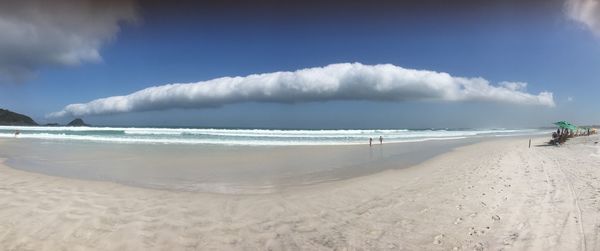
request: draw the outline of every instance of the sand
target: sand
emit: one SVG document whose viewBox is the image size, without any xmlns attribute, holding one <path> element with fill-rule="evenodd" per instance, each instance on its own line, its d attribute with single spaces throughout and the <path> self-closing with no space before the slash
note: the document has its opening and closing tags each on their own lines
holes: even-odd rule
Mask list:
<svg viewBox="0 0 600 251">
<path fill-rule="evenodd" d="M 270 194 L 254 195 L 226 195 L 159 190 L 131 187 L 114 183 L 63 178 L 16 170 L 0 164 L 0 250 L 197 250 L 265 250 L 343 250 L 347 249 L 412 250 L 600 250 L 599 234 L 600 224 L 600 148 L 594 144 L 600 137 L 578 137 L 561 147 L 538 146 L 545 138 L 534 139 L 532 148 L 527 148 L 527 138 L 508 138 L 484 142 L 462 147 L 407 169 L 390 170 L 361 177 L 298 188 Z"/>
<path fill-rule="evenodd" d="M 455 148 L 483 140 L 479 138 L 452 140 L 437 140 L 396 144 L 375 145 L 371 147 L 365 145 L 311 146 L 244 146 L 210 145 L 146 144 L 123 144 L 80 141 L 42 140 L 30 139 L 4 139 L 0 157 L 5 156 L 11 157 L 5 163 L 11 167 L 22 170 L 70 178 L 115 182 L 127 185 L 147 188 L 196 192 L 239 194 L 254 194 L 278 192 L 286 188 L 363 176 L 380 172 L 387 169 L 397 169 L 409 167 Z"/>
</svg>

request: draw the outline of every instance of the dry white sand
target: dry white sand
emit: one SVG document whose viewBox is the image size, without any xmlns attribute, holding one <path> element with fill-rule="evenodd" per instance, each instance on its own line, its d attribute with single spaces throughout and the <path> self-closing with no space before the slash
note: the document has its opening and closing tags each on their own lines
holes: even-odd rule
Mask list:
<svg viewBox="0 0 600 251">
<path fill-rule="evenodd" d="M 394 170 L 348 180 L 322 184 L 266 195 L 223 195 L 166 191 L 130 187 L 112 183 L 76 180 L 20 171 L 0 165 L 0 250 L 167 250 L 224 249 L 325 250 L 334 249 L 455 250 L 591 250 L 600 249 L 598 238 L 600 226 L 600 148 L 593 143 L 600 140 L 595 136 L 578 138 L 561 147 L 527 147 L 527 139 L 501 139 L 463 147 L 408 169 Z M 544 139 L 534 139 L 533 145 L 541 144 Z"/>
</svg>

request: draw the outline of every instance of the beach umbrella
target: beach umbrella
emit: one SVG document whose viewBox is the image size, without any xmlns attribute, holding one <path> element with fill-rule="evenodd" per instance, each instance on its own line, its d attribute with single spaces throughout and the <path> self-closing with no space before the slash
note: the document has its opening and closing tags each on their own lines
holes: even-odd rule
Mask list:
<svg viewBox="0 0 600 251">
<path fill-rule="evenodd" d="M 559 127 L 559 128 L 563 128 L 563 129 L 568 127 L 567 124 L 567 122 L 565 121 L 559 121 L 554 123 L 553 124 L 555 125 Z"/>
<path fill-rule="evenodd" d="M 565 121 L 557 121 L 559 122 L 554 122 L 553 124 L 558 126 L 562 128 L 566 127 L 567 123 L 568 125 L 569 123 Z"/>
<path fill-rule="evenodd" d="M 570 123 L 568 123 L 568 126 L 570 130 L 574 131 L 578 129 L 578 127 L 577 126 Z"/>
<path fill-rule="evenodd" d="M 553 124 L 565 129 L 572 130 L 572 131 L 577 130 L 577 126 L 574 125 L 566 121 L 560 121 L 553 123 Z"/>
</svg>

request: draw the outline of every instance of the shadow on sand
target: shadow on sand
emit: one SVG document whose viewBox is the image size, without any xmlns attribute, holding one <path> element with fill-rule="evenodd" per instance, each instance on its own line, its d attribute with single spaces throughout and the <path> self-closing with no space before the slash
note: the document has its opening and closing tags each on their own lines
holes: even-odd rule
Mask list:
<svg viewBox="0 0 600 251">
<path fill-rule="evenodd" d="M 535 147 L 546 147 L 555 146 L 557 145 L 545 144 L 537 144 L 539 145 L 535 145 Z"/>
</svg>

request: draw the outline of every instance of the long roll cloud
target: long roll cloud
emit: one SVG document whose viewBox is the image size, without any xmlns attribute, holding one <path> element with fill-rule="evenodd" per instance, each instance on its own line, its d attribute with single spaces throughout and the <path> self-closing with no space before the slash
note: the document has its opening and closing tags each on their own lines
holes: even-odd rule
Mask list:
<svg viewBox="0 0 600 251">
<path fill-rule="evenodd" d="M 365 65 L 358 63 L 343 63 L 299 70 L 292 72 L 277 72 L 251 75 L 243 77 L 224 77 L 195 83 L 179 84 L 181 83 L 151 87 L 123 96 L 116 96 L 98 99 L 84 104 L 70 104 L 60 111 L 49 114 L 47 117 L 81 116 L 183 108 L 209 108 L 245 102 L 293 103 L 344 100 L 393 101 L 445 101 L 449 102 L 466 101 L 474 101 L 508 103 L 524 105 L 534 105 L 551 107 L 555 106 L 552 92 L 542 92 L 536 95 L 525 92 L 526 83 L 518 82 L 502 82 L 497 85 L 492 85 L 484 78 L 474 78 L 454 77 L 447 73 L 424 70 L 408 69 L 389 64 L 373 65 Z"/>
</svg>

